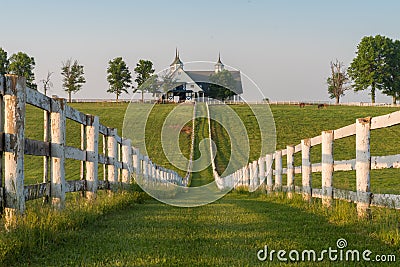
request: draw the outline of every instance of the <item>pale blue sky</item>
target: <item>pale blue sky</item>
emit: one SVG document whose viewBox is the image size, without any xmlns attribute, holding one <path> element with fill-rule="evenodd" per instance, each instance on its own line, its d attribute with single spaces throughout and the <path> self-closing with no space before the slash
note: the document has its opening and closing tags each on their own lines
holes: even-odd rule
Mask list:
<svg viewBox="0 0 400 267">
<path fill-rule="evenodd" d="M 173 60 L 175 47 L 179 48 L 182 62 L 201 60 L 215 61 L 220 50 L 223 63 L 239 69 L 255 81 L 266 96 L 273 100 L 328 100 L 325 81 L 329 73 L 329 62 L 337 58 L 348 66 L 355 54 L 356 46 L 363 36 L 381 34 L 399 40 L 400 10 L 400 1 L 259 1 L 255 0 L 237 1 L 47 1 L 5 1 L 0 4 L 2 12 L 0 19 L 2 27 L 0 41 L 0 46 L 10 54 L 22 50 L 36 59 L 35 75 L 37 81 L 44 78 L 48 70 L 54 72 L 52 93 L 61 96 L 66 96 L 61 87 L 60 63 L 69 58 L 77 59 L 85 68 L 87 82 L 75 98 L 114 98 L 107 93 L 106 68 L 109 60 L 122 55 L 132 70 L 138 59 L 152 59 L 157 71 L 167 67 Z M 348 93 L 343 101 L 370 101 L 367 93 Z M 377 101 L 390 102 L 390 98 L 379 95 Z M 253 92 L 247 92 L 251 99 Z"/>
</svg>

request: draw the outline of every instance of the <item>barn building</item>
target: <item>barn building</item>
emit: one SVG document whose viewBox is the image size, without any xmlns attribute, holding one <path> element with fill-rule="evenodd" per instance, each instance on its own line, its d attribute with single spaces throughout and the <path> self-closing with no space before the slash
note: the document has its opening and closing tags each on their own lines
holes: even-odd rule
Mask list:
<svg viewBox="0 0 400 267">
<path fill-rule="evenodd" d="M 166 94 L 167 101 L 172 102 L 192 101 L 195 98 L 205 99 L 205 97 L 209 97 L 211 88 L 210 87 L 211 82 L 210 77 L 215 74 L 224 70 L 225 68 L 219 54 L 218 59 L 214 66 L 214 70 L 185 70 L 184 65 L 180 58 L 178 50 L 176 50 L 175 58 L 170 65 L 170 74 L 176 87 L 169 90 Z M 235 82 L 235 88 L 228 88 L 235 94 L 226 100 L 239 101 L 243 93 L 241 77 L 240 71 L 233 70 L 229 70 L 230 73 Z"/>
</svg>

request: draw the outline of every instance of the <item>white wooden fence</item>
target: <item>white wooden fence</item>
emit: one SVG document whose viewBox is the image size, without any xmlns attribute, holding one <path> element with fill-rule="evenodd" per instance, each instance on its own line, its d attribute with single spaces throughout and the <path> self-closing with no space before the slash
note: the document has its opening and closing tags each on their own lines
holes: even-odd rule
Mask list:
<svg viewBox="0 0 400 267">
<path fill-rule="evenodd" d="M 252 101 L 234 100 L 236 101 L 230 100 L 222 101 L 211 99 L 206 99 L 205 103 L 206 102 L 210 104 L 216 105 L 220 104 L 221 105 L 225 104 L 232 105 L 238 104 L 257 105 L 291 105 L 298 106 L 301 104 L 308 106 L 318 106 L 319 104 L 323 104 L 329 106 L 359 106 L 364 107 L 368 106 L 379 107 L 400 107 L 400 104 L 384 103 L 357 102 L 347 102 L 336 104 L 334 102 L 326 101 Z"/>
<path fill-rule="evenodd" d="M 324 131 L 318 136 L 302 140 L 300 144 L 287 146 L 284 150 L 279 150 L 272 154 L 268 154 L 248 164 L 227 177 L 226 181 L 233 180 L 235 187 L 243 186 L 251 191 L 255 190 L 260 185 L 264 186 L 269 191 L 283 191 L 288 192 L 288 198 L 295 192 L 303 195 L 304 199 L 309 200 L 313 197 L 322 198 L 324 205 L 330 206 L 333 199 L 341 199 L 357 203 L 358 215 L 363 216 L 369 213 L 370 205 L 389 207 L 400 209 L 400 195 L 386 194 L 372 194 L 370 183 L 370 170 L 390 168 L 400 168 L 400 154 L 384 156 L 370 156 L 370 131 L 395 125 L 400 124 L 400 110 L 383 116 L 363 118 L 357 119 L 355 123 L 335 130 Z M 356 135 L 356 159 L 334 161 L 333 149 L 334 141 L 343 138 Z M 349 171 L 356 170 L 356 192 L 347 190 L 338 189 L 333 187 L 333 175 L 335 171 Z M 312 148 L 320 143 L 322 148 L 322 163 L 311 164 L 310 152 Z M 322 188 L 313 188 L 311 174 L 317 172 L 322 172 Z M 302 161 L 302 166 L 294 166 L 294 153 L 301 153 Z M 295 173 L 301 173 L 301 186 L 294 186 Z M 287 168 L 282 168 L 282 156 L 286 156 Z M 282 174 L 288 176 L 286 185 L 282 184 Z M 229 186 L 225 181 L 225 186 Z"/>
<path fill-rule="evenodd" d="M 12 75 L 7 75 L 0 78 L 0 130 L 1 134 L 0 143 L 0 200 L 7 218 L 12 221 L 15 214 L 25 212 L 25 201 L 46 197 L 57 207 L 62 208 L 65 204 L 65 196 L 67 192 L 84 191 L 87 198 L 94 198 L 98 189 L 111 189 L 131 183 L 131 178 L 139 176 L 153 182 L 172 183 L 185 186 L 188 182 L 174 171 L 158 166 L 151 161 L 148 157 L 141 154 L 138 149 L 131 146 L 131 140 L 118 137 L 116 129 L 107 127 L 101 124 L 98 117 L 85 114 L 68 106 L 65 99 L 50 98 L 37 91 L 26 87 L 25 79 Z M 25 137 L 25 110 L 26 103 L 44 110 L 45 123 L 44 140 L 32 140 Z M 32 185 L 24 185 L 24 154 L 44 157 L 44 179 L 43 183 Z M 81 148 L 66 146 L 66 119 L 74 121 L 81 124 Z M 72 159 L 81 161 L 81 177 L 77 180 L 66 180 L 65 165 L 65 159 Z M 104 179 L 98 179 L 98 164 L 104 165 Z M 99 140 L 103 140 L 103 152 L 99 151 Z"/>
</svg>

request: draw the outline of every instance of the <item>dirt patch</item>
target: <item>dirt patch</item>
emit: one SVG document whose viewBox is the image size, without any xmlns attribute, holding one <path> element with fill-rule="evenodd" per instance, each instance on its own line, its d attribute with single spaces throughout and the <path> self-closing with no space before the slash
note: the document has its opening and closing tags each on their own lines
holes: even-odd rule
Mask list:
<svg viewBox="0 0 400 267">
<path fill-rule="evenodd" d="M 184 126 L 181 130 L 181 132 L 182 132 L 188 135 L 191 135 L 192 131 L 192 127 L 188 126 Z"/>
</svg>

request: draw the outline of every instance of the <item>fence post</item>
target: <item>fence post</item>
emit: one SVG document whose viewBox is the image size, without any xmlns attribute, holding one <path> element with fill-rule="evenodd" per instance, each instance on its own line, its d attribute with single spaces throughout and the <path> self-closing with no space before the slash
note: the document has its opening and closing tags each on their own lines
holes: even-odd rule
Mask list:
<svg viewBox="0 0 400 267">
<path fill-rule="evenodd" d="M 107 133 L 101 135 L 102 139 L 102 154 L 104 155 L 105 159 L 106 162 L 107 158 L 106 158 L 108 153 L 107 150 Z M 105 162 L 102 167 L 103 167 L 103 181 L 108 184 L 105 185 L 109 188 L 108 176 L 107 169 L 107 163 Z M 107 131 L 108 133 L 108 130 Z"/>
<path fill-rule="evenodd" d="M 107 143 L 107 155 L 109 160 L 107 168 L 108 178 L 109 185 L 111 190 L 115 190 L 117 186 L 118 182 L 118 169 L 116 168 L 117 156 L 117 143 L 116 141 L 117 129 L 113 128 L 109 128 L 108 130 Z"/>
<path fill-rule="evenodd" d="M 370 204 L 371 200 L 370 185 L 370 170 L 371 166 L 370 149 L 370 132 L 371 118 L 370 117 L 366 118 L 356 119 L 356 172 L 357 194 L 357 212 L 359 217 L 370 217 Z"/>
<path fill-rule="evenodd" d="M 253 162 L 250 162 L 248 166 L 249 170 L 249 191 L 252 191 L 254 188 L 254 169 Z"/>
<path fill-rule="evenodd" d="M 245 166 L 245 186 L 247 186 L 247 190 L 249 190 L 251 185 L 250 184 L 251 169 L 249 168 L 250 164 L 249 164 Z"/>
<path fill-rule="evenodd" d="M 148 163 L 147 158 L 148 160 L 147 156 L 143 156 L 142 161 L 142 170 L 143 180 L 144 180 L 146 185 L 149 186 L 150 184 L 148 170 Z"/>
<path fill-rule="evenodd" d="M 333 171 L 334 165 L 333 152 L 333 147 L 334 133 L 331 129 L 330 131 L 323 131 L 322 134 L 322 201 L 323 205 L 329 207 L 332 205 L 333 193 Z"/>
<path fill-rule="evenodd" d="M 97 191 L 98 183 L 98 145 L 99 123 L 99 116 L 87 115 L 86 138 L 87 147 L 86 150 L 87 157 L 86 166 L 86 181 L 87 185 L 86 198 L 90 200 L 95 199 Z"/>
<path fill-rule="evenodd" d="M 5 141 L 4 149 L 5 173 L 5 189 L 5 221 L 6 229 L 8 229 L 15 226 L 16 221 L 16 217 L 18 213 L 22 214 L 25 210 L 24 183 L 24 137 L 25 119 L 26 83 L 25 78 L 19 77 L 15 75 L 6 75 L 6 91 L 11 94 L 4 95 L 4 104 L 5 110 L 4 114 L 5 119 L 4 123 Z"/>
<path fill-rule="evenodd" d="M 115 166 L 115 167 L 117 170 L 118 178 L 117 178 L 120 183 L 121 180 L 122 167 L 122 163 L 121 150 L 122 144 L 117 141 L 117 161 L 114 162 Z M 122 143 L 122 138 L 119 138 L 121 141 Z"/>
<path fill-rule="evenodd" d="M 273 155 L 271 154 L 267 154 L 266 157 L 266 187 L 268 192 L 271 192 L 273 189 L 273 171 L 272 167 L 273 161 Z"/>
<path fill-rule="evenodd" d="M 140 183 L 143 184 L 145 182 L 143 174 L 143 156 L 140 152 L 138 148 L 136 148 L 137 158 L 136 176 L 136 182 L 140 184 Z"/>
<path fill-rule="evenodd" d="M 274 190 L 281 191 L 282 189 L 282 151 L 280 150 L 275 152 L 275 183 Z"/>
<path fill-rule="evenodd" d="M 85 151 L 86 149 L 86 128 L 84 124 L 81 124 L 81 150 Z M 85 162 L 83 161 L 81 161 L 80 172 L 80 180 L 85 180 Z"/>
<path fill-rule="evenodd" d="M 259 171 L 259 185 L 261 186 L 261 190 L 264 194 L 265 193 L 266 185 L 266 181 L 265 176 L 266 178 L 265 171 L 265 164 L 266 160 L 265 157 L 260 157 L 258 161 Z"/>
<path fill-rule="evenodd" d="M 302 185 L 303 199 L 306 201 L 311 201 L 312 197 L 312 169 L 310 157 L 311 143 L 311 139 L 303 139 L 305 140 L 301 140 L 302 158 Z"/>
<path fill-rule="evenodd" d="M 175 184 L 174 175 L 172 170 L 167 171 L 169 172 L 169 179 L 172 184 Z"/>
<path fill-rule="evenodd" d="M 158 169 L 156 165 L 154 169 L 155 176 L 156 178 L 159 183 L 163 183 L 163 173 L 159 168 Z"/>
<path fill-rule="evenodd" d="M 132 153 L 131 140 L 129 139 L 123 139 L 122 142 L 122 160 L 126 165 L 126 170 L 124 167 L 122 170 L 122 183 L 128 185 L 129 185 L 131 181 L 132 161 Z"/>
<path fill-rule="evenodd" d="M 65 150 L 64 152 L 65 141 L 66 117 L 65 113 L 66 99 L 55 99 L 57 98 L 51 100 L 51 113 L 50 115 L 51 125 L 51 183 L 50 190 L 52 199 L 52 203 L 55 207 L 60 209 L 64 207 L 65 203 Z"/>
<path fill-rule="evenodd" d="M 241 168 L 241 186 L 245 186 L 246 180 L 245 181 L 246 177 L 246 170 L 245 172 L 246 167 L 245 166 Z"/>
<path fill-rule="evenodd" d="M 142 165 L 141 160 L 142 162 L 142 157 L 140 153 L 140 150 L 137 148 L 133 149 L 135 150 L 136 159 L 136 163 L 134 167 L 135 167 L 136 179 L 139 179 L 142 174 Z"/>
<path fill-rule="evenodd" d="M 258 162 L 259 161 L 255 160 L 253 162 L 253 191 L 257 190 L 259 185 L 260 185 L 259 180 L 259 171 Z"/>
<path fill-rule="evenodd" d="M 288 192 L 287 196 L 288 198 L 292 198 L 293 197 L 294 187 L 294 177 L 295 173 L 294 164 L 294 155 L 295 147 L 291 145 L 288 145 L 287 148 L 287 188 Z"/>
<path fill-rule="evenodd" d="M 237 187 L 239 186 L 243 186 L 243 166 L 242 168 L 238 170 L 237 179 L 238 180 L 237 183 Z"/>
<path fill-rule="evenodd" d="M 136 182 L 138 171 L 138 156 L 137 149 L 134 147 L 132 147 L 132 173 L 136 174 L 135 175 L 134 178 Z"/>
<path fill-rule="evenodd" d="M 236 180 L 236 185 L 235 189 L 237 189 L 237 187 L 242 186 L 242 176 L 243 178 L 242 174 L 243 174 L 242 168 L 238 170 L 237 169 L 237 173 L 236 177 L 237 181 Z"/>
<path fill-rule="evenodd" d="M 4 103 L 3 98 L 5 87 L 5 77 L 2 75 L 0 75 L 0 91 L 2 92 L 0 95 L 0 132 L 4 132 Z M 4 187 L 3 180 L 3 172 L 4 168 L 3 159 L 3 152 L 0 151 L 0 212 L 3 212 L 2 207 L 4 207 L 4 190 L 3 185 Z"/>
<path fill-rule="evenodd" d="M 45 109 L 43 113 L 44 115 L 44 132 L 43 141 L 45 142 L 49 142 L 50 140 L 50 112 L 46 110 Z M 43 181 L 44 183 L 48 183 L 50 181 L 49 176 L 49 169 L 50 157 L 48 156 L 44 156 L 43 159 Z M 47 190 L 46 195 L 43 199 L 44 203 L 48 203 L 49 199 L 49 190 L 48 192 Z"/>
</svg>

